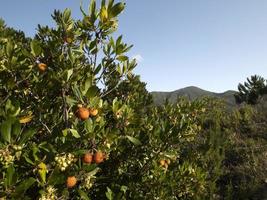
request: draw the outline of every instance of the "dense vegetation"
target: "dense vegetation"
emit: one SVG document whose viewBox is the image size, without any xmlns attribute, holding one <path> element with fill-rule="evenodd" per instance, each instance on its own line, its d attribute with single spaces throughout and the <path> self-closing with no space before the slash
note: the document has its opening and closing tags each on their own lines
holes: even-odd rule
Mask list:
<svg viewBox="0 0 267 200">
<path fill-rule="evenodd" d="M 125 4 L 102 1 L 100 9 L 96 9 L 96 3 L 92 0 L 88 13 L 81 8 L 83 15 L 82 20 L 73 20 L 69 8 L 63 12 L 55 11 L 53 17 L 57 27 L 38 26 L 38 32 L 34 38 L 26 38 L 24 34 L 6 26 L 2 20 L 0 24 L 0 146 L 0 199 L 50 199 L 106 199 L 110 200 L 125 199 L 167 199 L 266 199 L 267 149 L 267 115 L 266 102 L 263 97 L 254 105 L 243 104 L 232 110 L 226 109 L 225 103 L 217 99 L 207 98 L 191 101 L 181 98 L 174 104 L 166 103 L 158 106 L 154 106 L 152 96 L 146 91 L 145 84 L 132 71 L 136 66 L 136 62 L 128 58 L 127 53 L 131 47 L 123 42 L 121 36 L 113 39 L 112 34 L 117 28 L 117 16 L 123 11 Z"/>
</svg>

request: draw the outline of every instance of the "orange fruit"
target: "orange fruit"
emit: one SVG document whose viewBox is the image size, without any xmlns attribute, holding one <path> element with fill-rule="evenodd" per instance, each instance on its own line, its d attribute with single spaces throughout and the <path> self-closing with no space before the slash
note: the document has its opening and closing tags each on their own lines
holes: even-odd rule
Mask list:
<svg viewBox="0 0 267 200">
<path fill-rule="evenodd" d="M 104 160 L 105 156 L 101 151 L 97 151 L 99 152 L 96 152 L 94 156 L 94 160 L 96 164 L 102 163 Z"/>
<path fill-rule="evenodd" d="M 98 114 L 98 110 L 94 108 L 92 108 L 91 110 L 90 108 L 90 113 L 92 116 L 96 116 Z"/>
<path fill-rule="evenodd" d="M 48 66 L 44 63 L 39 63 L 38 66 L 39 70 L 42 72 L 46 71 L 47 67 Z"/>
<path fill-rule="evenodd" d="M 86 153 L 83 158 L 83 162 L 89 164 L 91 164 L 93 160 L 93 155 L 90 153 Z"/>
<path fill-rule="evenodd" d="M 76 112 L 78 118 L 82 119 L 80 120 L 85 120 L 89 118 L 90 114 L 89 110 L 87 108 L 83 107 L 79 107 Z"/>
<path fill-rule="evenodd" d="M 72 188 L 76 185 L 77 181 L 76 177 L 75 176 L 71 176 L 69 177 L 68 177 L 66 182 L 67 188 Z"/>
</svg>

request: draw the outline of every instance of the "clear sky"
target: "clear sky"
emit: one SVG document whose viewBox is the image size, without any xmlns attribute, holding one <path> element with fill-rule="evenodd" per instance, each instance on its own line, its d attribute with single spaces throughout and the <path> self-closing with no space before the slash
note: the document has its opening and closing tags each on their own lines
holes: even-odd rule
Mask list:
<svg viewBox="0 0 267 200">
<path fill-rule="evenodd" d="M 257 74 L 267 78 L 267 0 L 125 0 L 127 8 L 120 18 L 118 33 L 123 34 L 126 42 L 135 45 L 129 55 L 140 59 L 139 64 L 135 72 L 141 75 L 142 80 L 147 83 L 148 91 L 170 91 L 184 87 L 194 85 L 210 91 L 219 92 L 231 89 L 236 89 L 239 82 L 244 82 L 249 75 Z M 27 36 L 34 36 L 37 24 L 48 25 L 53 25 L 51 14 L 54 9 L 72 8 L 75 19 L 81 16 L 79 9 L 80 0 L 1 0 L 0 15 L 5 21 L 7 25 L 24 31 Z M 89 0 L 83 0 L 83 5 L 87 7 Z"/>
</svg>

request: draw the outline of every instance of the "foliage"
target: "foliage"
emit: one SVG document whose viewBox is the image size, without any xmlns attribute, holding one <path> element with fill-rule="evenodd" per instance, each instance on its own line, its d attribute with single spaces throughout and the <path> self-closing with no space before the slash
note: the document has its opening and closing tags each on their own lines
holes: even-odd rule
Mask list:
<svg viewBox="0 0 267 200">
<path fill-rule="evenodd" d="M 232 131 L 229 148 L 226 152 L 225 167 L 226 167 L 225 174 L 222 180 L 225 185 L 226 181 L 232 189 L 231 196 L 232 199 L 242 199 L 251 198 L 262 199 L 266 198 L 266 193 L 264 194 L 266 187 L 266 182 L 267 166 L 266 159 L 267 147 L 266 132 L 267 128 L 266 119 L 266 111 L 263 109 L 258 109 L 263 105 L 258 105 L 254 107 L 248 105 L 244 105 L 233 113 L 230 123 Z"/>
</svg>

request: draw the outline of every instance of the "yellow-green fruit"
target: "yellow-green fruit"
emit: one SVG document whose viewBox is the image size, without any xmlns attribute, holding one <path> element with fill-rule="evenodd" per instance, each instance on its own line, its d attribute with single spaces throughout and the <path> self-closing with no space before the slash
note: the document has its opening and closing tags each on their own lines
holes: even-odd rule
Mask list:
<svg viewBox="0 0 267 200">
<path fill-rule="evenodd" d="M 98 110 L 93 108 L 91 110 L 90 108 L 90 113 L 92 116 L 96 116 L 98 114 Z"/>
</svg>

